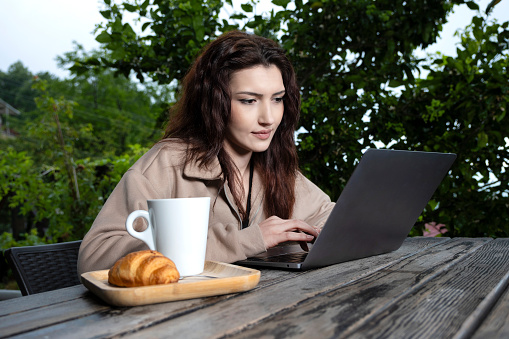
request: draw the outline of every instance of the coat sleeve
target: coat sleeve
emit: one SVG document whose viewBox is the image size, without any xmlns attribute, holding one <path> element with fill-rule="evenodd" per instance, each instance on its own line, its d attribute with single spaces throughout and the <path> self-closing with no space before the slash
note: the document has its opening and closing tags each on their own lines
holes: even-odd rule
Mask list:
<svg viewBox="0 0 509 339">
<path fill-rule="evenodd" d="M 309 225 L 322 228 L 335 205 L 335 203 L 331 201 L 330 197 L 326 194 L 317 186 L 303 175 L 299 173 L 296 183 L 296 199 L 294 211 L 294 219 L 298 219 L 306 221 Z"/>
<path fill-rule="evenodd" d="M 233 262 L 245 259 L 265 251 L 266 249 L 260 229 L 256 223 L 240 231 L 238 223 L 230 223 L 226 224 L 216 223 L 209 226 L 207 245 L 207 259 L 212 260 L 226 262 Z"/>
<path fill-rule="evenodd" d="M 126 231 L 125 224 L 128 215 L 133 211 L 142 209 L 147 210 L 147 199 L 157 199 L 162 198 L 149 180 L 137 170 L 130 169 L 124 175 L 108 199 L 96 218 L 91 228 L 84 238 L 80 248 L 78 260 L 78 274 L 90 271 L 108 269 L 120 258 L 132 252 L 149 248 L 144 242 L 133 237 Z M 134 227 L 141 231 L 143 221 L 140 217 Z"/>
</svg>

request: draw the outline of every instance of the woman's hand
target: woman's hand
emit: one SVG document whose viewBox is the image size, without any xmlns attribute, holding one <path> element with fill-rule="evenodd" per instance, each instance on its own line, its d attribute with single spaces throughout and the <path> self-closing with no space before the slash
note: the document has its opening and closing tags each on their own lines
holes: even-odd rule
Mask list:
<svg viewBox="0 0 509 339">
<path fill-rule="evenodd" d="M 290 219 L 282 219 L 276 216 L 272 216 L 259 224 L 264 241 L 267 248 L 273 247 L 280 243 L 288 241 L 296 241 L 301 242 L 301 246 L 305 250 L 307 250 L 307 244 L 305 243 L 312 241 L 319 233 L 319 229 L 312 227 L 302 220 Z"/>
</svg>

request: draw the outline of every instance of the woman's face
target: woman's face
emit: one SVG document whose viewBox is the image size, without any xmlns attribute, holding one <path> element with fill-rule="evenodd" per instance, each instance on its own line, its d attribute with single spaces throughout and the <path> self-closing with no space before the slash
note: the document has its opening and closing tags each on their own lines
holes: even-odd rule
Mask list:
<svg viewBox="0 0 509 339">
<path fill-rule="evenodd" d="M 285 91 L 281 73 L 277 67 L 273 65 L 267 67 L 261 66 L 240 70 L 232 74 L 230 80 L 231 106 L 231 114 L 227 129 L 225 144 L 225 149 L 232 156 L 238 156 L 249 155 L 253 152 L 263 152 L 268 148 L 276 130 L 282 120 L 284 109 L 283 99 Z"/>
</svg>

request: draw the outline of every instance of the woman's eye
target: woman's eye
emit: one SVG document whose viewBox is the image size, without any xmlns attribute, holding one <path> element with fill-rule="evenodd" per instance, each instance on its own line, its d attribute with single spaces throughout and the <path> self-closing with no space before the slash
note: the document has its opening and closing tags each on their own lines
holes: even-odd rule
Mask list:
<svg viewBox="0 0 509 339">
<path fill-rule="evenodd" d="M 278 97 L 274 98 L 274 101 L 277 103 L 283 102 L 283 97 Z"/>
<path fill-rule="evenodd" d="M 255 101 L 255 99 L 240 99 L 240 102 L 244 104 L 253 104 Z"/>
</svg>

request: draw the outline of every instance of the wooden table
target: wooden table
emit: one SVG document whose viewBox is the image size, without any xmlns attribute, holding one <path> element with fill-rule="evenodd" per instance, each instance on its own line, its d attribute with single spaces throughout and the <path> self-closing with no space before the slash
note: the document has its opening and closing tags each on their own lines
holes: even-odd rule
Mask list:
<svg viewBox="0 0 509 339">
<path fill-rule="evenodd" d="M 506 289 L 509 278 L 509 239 L 463 238 L 408 238 L 399 250 L 387 254 L 304 272 L 262 270 L 260 283 L 255 289 L 242 293 L 134 307 L 110 307 L 81 286 L 73 287 L 0 302 L 0 337 L 47 338 L 133 337 L 192 338 L 240 337 L 245 338 L 284 338 L 288 337 L 323 338 L 509 338 L 509 293 Z"/>
</svg>

